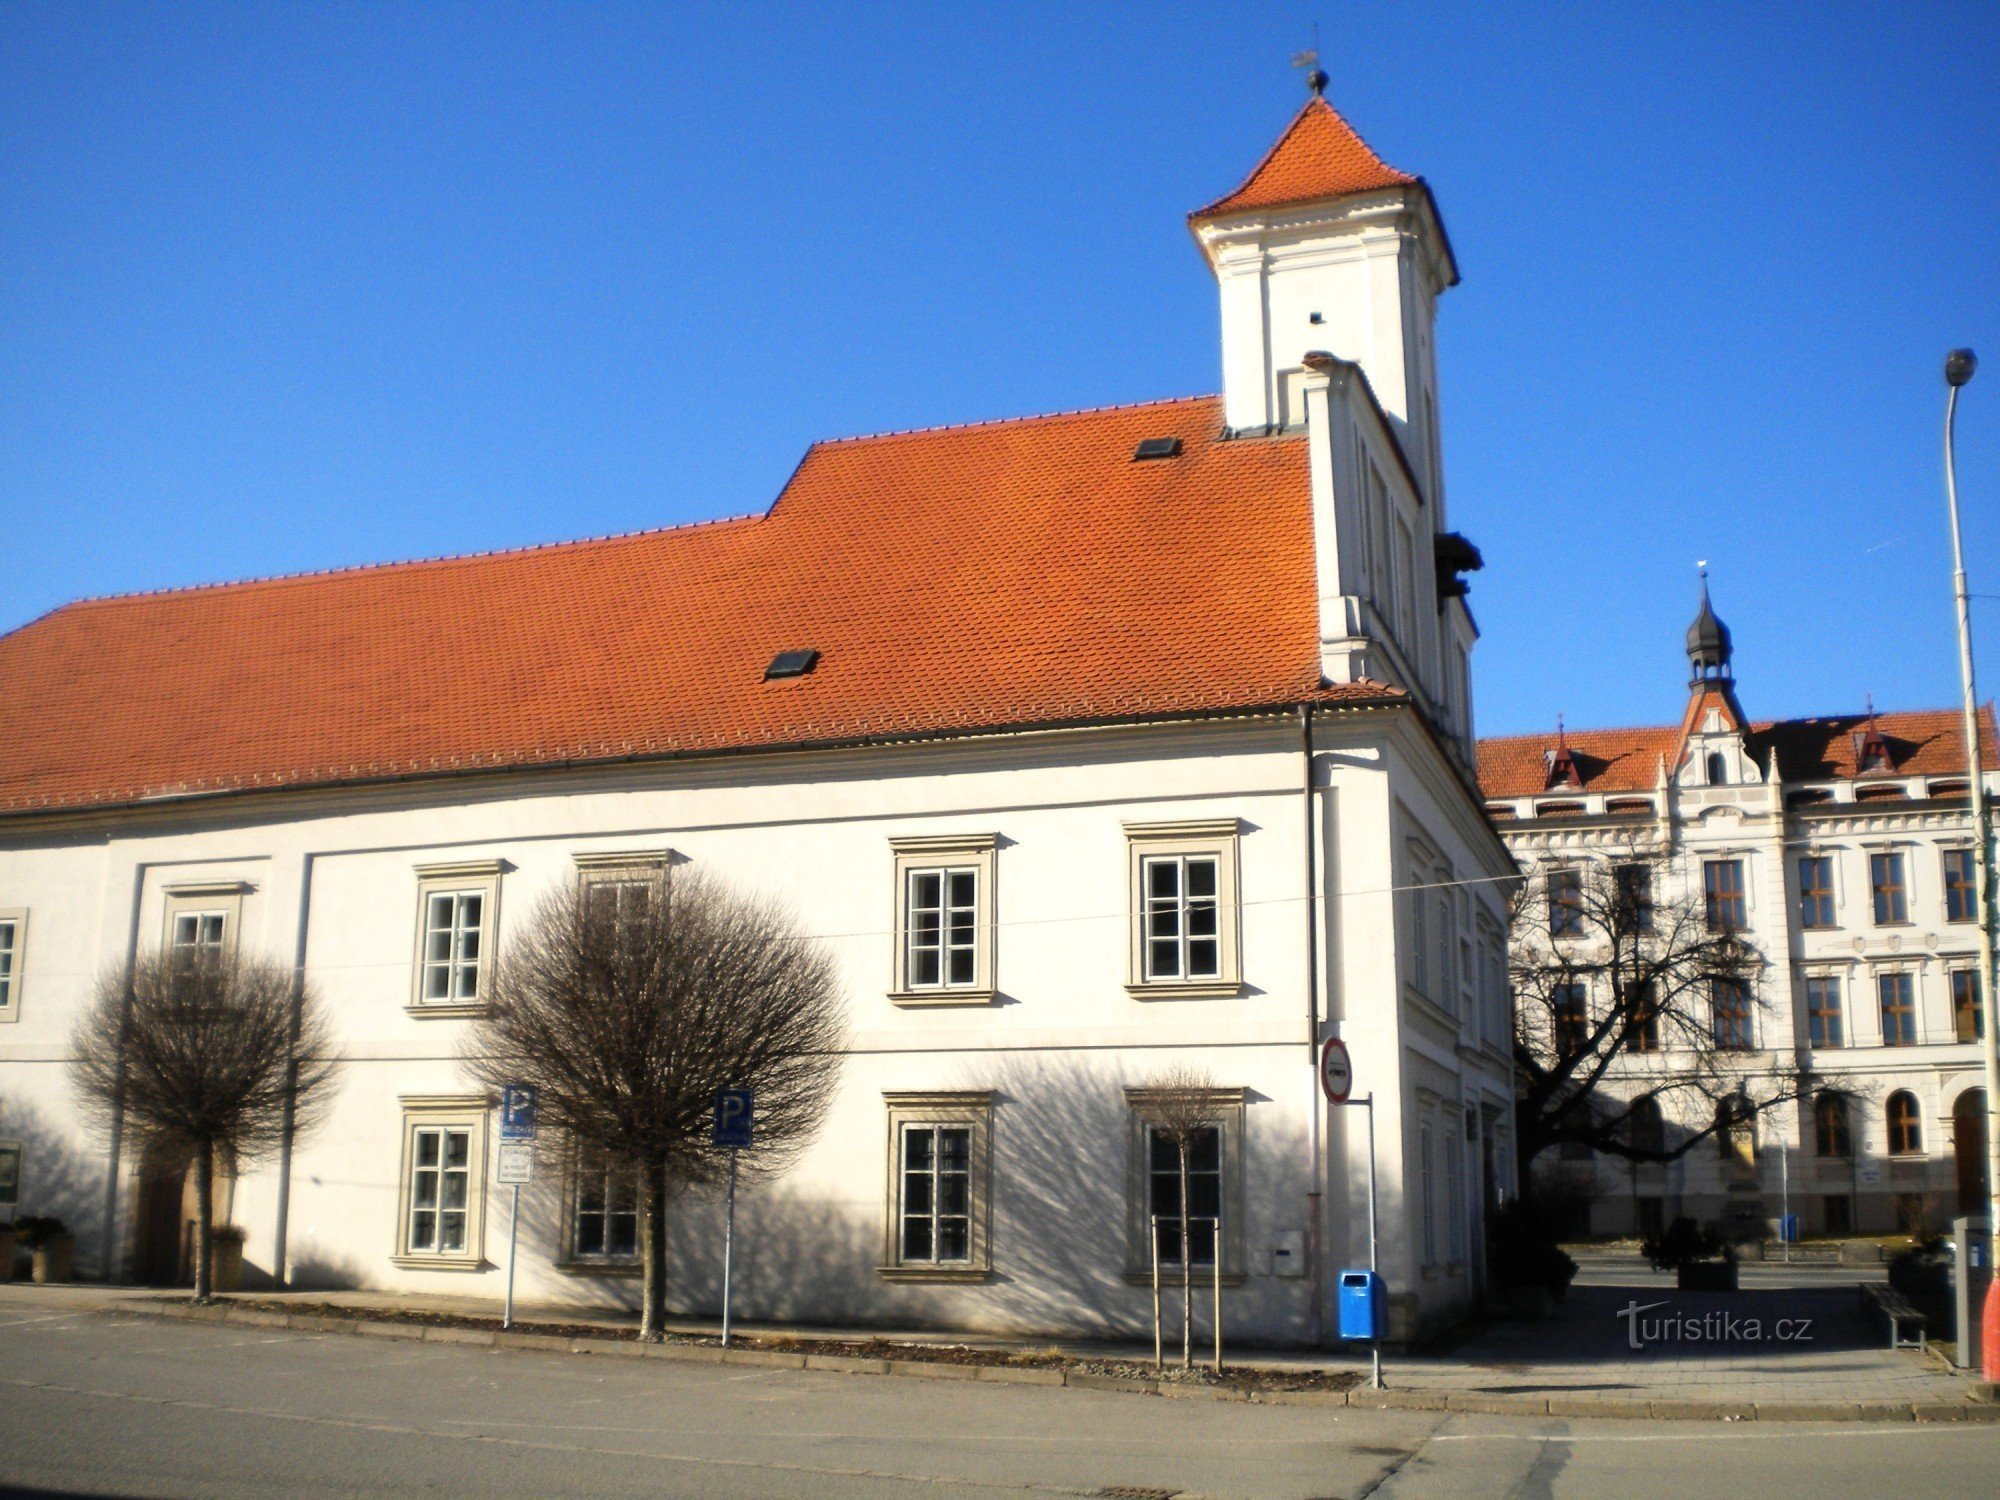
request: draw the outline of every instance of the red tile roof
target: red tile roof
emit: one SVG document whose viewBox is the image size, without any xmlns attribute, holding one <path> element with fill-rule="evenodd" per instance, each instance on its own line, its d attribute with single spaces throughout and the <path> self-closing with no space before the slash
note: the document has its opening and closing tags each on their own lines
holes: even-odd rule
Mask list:
<svg viewBox="0 0 2000 1500">
<path fill-rule="evenodd" d="M 1401 699 L 1380 683 L 1320 687 L 1306 447 L 1302 438 L 1221 440 L 1221 401 L 1203 398 L 815 444 L 767 516 L 493 554 L 73 603 L 0 639 L 0 808 L 22 810 L 116 804 L 171 794 L 309 785 L 459 770 L 745 749 L 1275 706 L 1312 698 L 1361 704 Z M 802 647 L 822 653 L 810 676 L 765 683 L 773 654 Z M 1135 464 L 1133 449 L 1142 437 L 1181 437 L 1181 457 Z"/>
<path fill-rule="evenodd" d="M 1419 179 L 1385 164 L 1334 108 L 1316 96 L 1303 107 L 1280 138 L 1236 190 L 1189 215 L 1195 221 L 1226 213 L 1286 205 L 1366 191 L 1418 184 Z"/>
<path fill-rule="evenodd" d="M 1611 792 L 1647 791 L 1656 787 L 1662 758 L 1671 769 L 1681 741 L 1681 726 L 1663 725 L 1628 729 L 1565 731 L 1586 791 Z M 1751 726 L 1751 746 L 1761 763 L 1775 746 L 1782 776 L 1787 782 L 1837 780 L 1856 776 L 1854 735 L 1867 727 L 1865 714 L 1758 722 Z M 1931 710 L 1877 715 L 1895 761 L 1893 775 L 1963 775 L 1967 764 L 1959 710 Z M 1554 734 L 1482 739 L 1478 747 L 1478 777 L 1483 794 L 1490 799 L 1538 795 L 1545 789 L 1545 751 L 1554 748 Z M 2000 771 L 2000 738 L 1996 734 L 1993 706 L 1981 709 L 1981 742 L 1985 767 Z"/>
</svg>

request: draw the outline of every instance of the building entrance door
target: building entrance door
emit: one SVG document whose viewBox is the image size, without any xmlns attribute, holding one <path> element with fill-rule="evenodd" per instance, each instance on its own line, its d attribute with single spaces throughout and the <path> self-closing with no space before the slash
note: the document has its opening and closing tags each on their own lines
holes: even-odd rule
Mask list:
<svg viewBox="0 0 2000 1500">
<path fill-rule="evenodd" d="M 1954 1107 L 1953 1128 L 1960 1214 L 1984 1216 L 1987 1207 L 1988 1191 L 1986 1179 L 1987 1155 L 1985 1138 L 1986 1116 L 1986 1098 L 1984 1089 L 1974 1088 L 1962 1094 Z"/>
</svg>

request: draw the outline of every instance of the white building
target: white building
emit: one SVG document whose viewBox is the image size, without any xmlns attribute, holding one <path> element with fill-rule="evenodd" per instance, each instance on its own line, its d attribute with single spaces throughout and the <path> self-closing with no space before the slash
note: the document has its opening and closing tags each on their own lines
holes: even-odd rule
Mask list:
<svg viewBox="0 0 2000 1500">
<path fill-rule="evenodd" d="M 186 1168 L 81 1133 L 66 1080 L 67 1033 L 93 986 L 157 945 L 214 940 L 298 963 L 333 1013 L 342 1058 L 331 1125 L 234 1176 L 220 1211 L 245 1229 L 252 1273 L 287 1283 L 498 1295 L 508 1250 L 505 1200 L 492 1189 L 495 1117 L 454 1060 L 511 923 L 558 881 L 661 880 L 683 863 L 787 900 L 839 959 L 854 1037 L 834 1115 L 807 1157 L 739 1205 L 737 1307 L 744 1316 L 1088 1334 L 1146 1327 L 1147 1211 L 1172 1206 L 1178 1183 L 1152 1171 L 1143 1089 L 1170 1062 L 1196 1059 L 1215 1079 L 1225 1122 L 1198 1164 L 1194 1209 L 1217 1211 L 1234 1336 L 1300 1342 L 1330 1328 L 1331 1270 L 1366 1262 L 1361 1112 L 1325 1108 L 1315 1090 L 1314 1045 L 1339 1033 L 1377 1104 L 1385 1266 L 1399 1334 L 1453 1320 L 1477 1292 L 1482 1206 L 1512 1188 L 1500 842 L 1481 812 L 1473 770 L 1465 542 L 1448 531 L 1436 428 L 1433 304 L 1457 273 L 1427 187 L 1385 165 L 1316 97 L 1241 187 L 1190 221 L 1222 289 L 1224 395 L 816 444 L 765 515 L 542 548 L 79 602 L 0 639 L 0 1136 L 18 1151 L 18 1211 L 60 1214 L 99 1273 L 164 1283 L 185 1273 Z M 520 1295 L 583 1304 L 633 1297 L 630 1184 L 546 1142 L 518 1244 Z M 670 1211 L 670 1305 L 698 1312 L 718 1306 L 717 1206 L 683 1198 Z M 436 1158 L 464 1217 L 425 1209 Z M 918 919 L 941 901 L 959 914 L 943 941 Z"/>
<path fill-rule="evenodd" d="M 1750 1074 L 1795 1069 L 1807 1076 L 1812 1092 L 1665 1165 L 1545 1152 L 1531 1166 L 1589 1206 L 1575 1232 L 1647 1232 L 1679 1215 L 1728 1223 L 1771 1221 L 1789 1204 L 1805 1233 L 1880 1233 L 1984 1210 L 1984 1144 L 1968 759 L 1958 710 L 1846 715 L 1751 723 L 1736 700 L 1730 634 L 1711 609 L 1705 583 L 1700 611 L 1686 638 L 1693 680 L 1680 724 L 1482 740 L 1479 774 L 1490 811 L 1531 880 L 1606 860 L 1650 863 L 1661 900 L 1680 892 L 1703 902 L 1710 927 L 1739 931 L 1762 960 L 1747 1013 L 1725 1004 L 1714 1018 L 1717 1039 Z M 1631 1082 L 1674 1062 L 1656 1055 L 1619 1060 L 1608 1085 L 1629 1099 L 1645 1091 Z M 2000 790 L 1991 706 L 1980 729 L 1989 791 Z"/>
</svg>

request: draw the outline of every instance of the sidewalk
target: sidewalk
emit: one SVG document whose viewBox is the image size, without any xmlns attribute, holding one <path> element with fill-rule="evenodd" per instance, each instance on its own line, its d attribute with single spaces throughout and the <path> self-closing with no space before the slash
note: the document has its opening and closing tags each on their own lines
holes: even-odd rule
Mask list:
<svg viewBox="0 0 2000 1500">
<path fill-rule="evenodd" d="M 496 1335 L 494 1330 L 386 1320 L 389 1314 L 498 1320 L 499 1305 L 484 1298 L 361 1291 L 251 1293 L 214 1308 L 194 1309 L 181 1293 L 101 1286 L 0 1286 L 0 1321 L 48 1312 L 142 1313 L 461 1343 L 903 1374 L 1088 1385 L 1183 1396 L 1570 1416 L 1791 1420 L 2000 1420 L 2000 1406 L 1980 1399 L 1985 1388 L 1914 1351 L 1890 1351 L 1883 1331 L 1860 1313 L 1853 1285 L 1747 1289 L 1734 1294 L 1682 1294 L 1634 1275 L 1631 1285 L 1578 1285 L 1546 1323 L 1495 1322 L 1472 1330 L 1442 1351 L 1386 1359 L 1387 1390 L 1234 1393 L 1139 1379 L 1063 1376 L 1060 1370 L 927 1362 L 925 1346 L 1150 1364 L 1150 1344 L 1036 1339 L 937 1331 L 818 1327 L 738 1321 L 736 1331 L 751 1347 L 726 1353 L 710 1342 L 639 1346 L 629 1341 L 634 1314 L 543 1304 L 517 1304 L 517 1324 L 556 1323 L 580 1333 L 628 1334 L 624 1343 L 587 1336 Z M 1366 1353 L 1225 1349 L 1234 1370 L 1366 1375 Z M 868 1343 L 870 1357 L 785 1352 L 787 1344 L 805 1340 Z M 713 1319 L 671 1318 L 669 1332 L 712 1340 L 718 1329 Z M 882 1346 L 908 1346 L 907 1360 Z"/>
</svg>

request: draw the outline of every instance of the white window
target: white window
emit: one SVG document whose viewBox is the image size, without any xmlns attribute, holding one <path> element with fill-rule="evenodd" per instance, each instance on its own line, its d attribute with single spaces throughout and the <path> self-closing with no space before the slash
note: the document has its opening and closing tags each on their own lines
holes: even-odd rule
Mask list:
<svg viewBox="0 0 2000 1500">
<path fill-rule="evenodd" d="M 27 914 L 25 910 L 0 910 L 0 1023 L 18 1019 L 26 941 Z"/>
<path fill-rule="evenodd" d="M 1238 945 L 1237 870 L 1238 821 L 1232 819 L 1185 823 L 1126 823 L 1130 843 L 1132 933 L 1128 990 L 1136 995 L 1224 996 L 1241 993 Z"/>
<path fill-rule="evenodd" d="M 983 1280 L 990 1270 L 987 1213 L 992 1093 L 885 1094 L 888 1112 L 889 1162 L 885 1257 L 879 1273 L 890 1279 Z"/>
<path fill-rule="evenodd" d="M 566 1263 L 628 1265 L 637 1263 L 640 1255 L 639 1235 L 640 1213 L 637 1172 L 631 1166 L 611 1160 L 601 1149 L 579 1144 L 574 1152 L 569 1198 L 570 1208 L 564 1258 Z"/>
<path fill-rule="evenodd" d="M 228 882 L 211 884 L 165 886 L 164 947 L 176 957 L 205 962 L 220 960 L 234 949 L 240 921 L 242 900 L 251 888 L 244 882 Z"/>
<path fill-rule="evenodd" d="M 1199 1131 L 1187 1146 L 1187 1244 L 1184 1250 L 1192 1266 L 1213 1266 L 1222 1202 L 1222 1130 L 1216 1125 Z M 1184 1252 L 1181 1235 L 1181 1165 L 1179 1144 L 1155 1127 L 1148 1130 L 1149 1204 L 1160 1266 L 1180 1267 Z"/>
<path fill-rule="evenodd" d="M 980 1004 L 995 1000 L 994 923 L 995 834 L 895 838 L 890 841 L 896 875 L 895 942 L 891 999 L 903 1005 Z"/>
<path fill-rule="evenodd" d="M 1157 1128 L 1162 1095 L 1150 1087 L 1134 1087 L 1125 1091 L 1130 1116 L 1127 1280 L 1149 1282 L 1156 1249 L 1161 1267 L 1179 1269 L 1185 1252 L 1190 1266 L 1209 1272 L 1219 1251 L 1225 1281 L 1241 1276 L 1244 1255 L 1243 1204 L 1245 1191 L 1243 1157 L 1245 1091 L 1239 1087 L 1209 1090 L 1202 1102 L 1213 1124 L 1199 1131 L 1189 1145 L 1187 1208 L 1190 1221 L 1185 1248 L 1180 1231 L 1181 1188 L 1179 1146 Z"/>
<path fill-rule="evenodd" d="M 471 1269 L 483 1264 L 483 1233 L 486 1100 L 481 1096 L 404 1097 L 404 1146 L 398 1210 L 399 1223 L 394 1261 L 402 1266 Z"/>
<path fill-rule="evenodd" d="M 418 925 L 415 987 L 410 1010 L 419 1015 L 461 1015 L 478 1011 L 486 1003 L 497 914 L 500 877 L 506 866 L 499 860 L 418 866 Z"/>
</svg>

